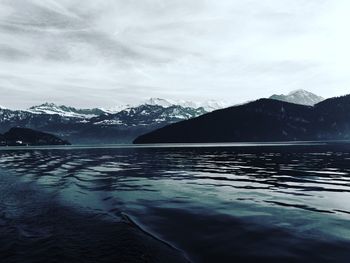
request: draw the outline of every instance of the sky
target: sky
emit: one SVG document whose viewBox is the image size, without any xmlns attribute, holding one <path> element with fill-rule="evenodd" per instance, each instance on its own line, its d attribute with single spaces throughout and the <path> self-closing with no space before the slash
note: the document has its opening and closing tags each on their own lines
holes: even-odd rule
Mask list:
<svg viewBox="0 0 350 263">
<path fill-rule="evenodd" d="M 51 102 L 79 107 L 107 107 L 138 102 L 153 97 L 199 101 L 212 100 L 222 100 L 234 104 L 272 95 L 286 93 L 298 89 L 305 89 L 327 98 L 350 93 L 350 35 L 348 27 L 350 23 L 350 1 L 344 0 L 151 0 L 0 0 L 0 105 L 11 108 L 25 108 L 45 102 Z"/>
</svg>

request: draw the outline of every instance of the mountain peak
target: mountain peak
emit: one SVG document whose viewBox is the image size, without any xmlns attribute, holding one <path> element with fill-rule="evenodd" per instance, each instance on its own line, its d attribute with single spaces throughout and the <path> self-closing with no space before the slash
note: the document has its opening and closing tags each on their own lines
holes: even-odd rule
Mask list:
<svg viewBox="0 0 350 263">
<path fill-rule="evenodd" d="M 29 108 L 30 109 L 34 109 L 42 107 L 48 107 L 52 108 L 55 107 L 59 107 L 54 103 L 46 102 L 39 105 L 36 105 Z"/>
<path fill-rule="evenodd" d="M 54 103 L 45 102 L 45 103 L 38 105 L 33 106 L 28 109 L 31 111 L 41 111 L 39 112 L 46 111 L 54 111 L 61 110 L 63 108 L 69 109 L 71 107 L 67 107 L 62 105 L 61 106 Z"/>
<path fill-rule="evenodd" d="M 286 95 L 276 95 L 276 94 L 271 96 L 270 99 L 278 100 L 296 104 L 306 105 L 308 106 L 312 106 L 324 100 L 324 98 L 308 91 L 302 89 L 298 89 L 291 92 Z"/>
<path fill-rule="evenodd" d="M 297 89 L 295 90 L 294 90 L 288 93 L 288 95 L 301 94 L 307 94 L 312 92 L 309 92 L 303 89 Z"/>
<path fill-rule="evenodd" d="M 73 118 L 87 119 L 98 116 L 103 113 L 104 113 L 104 111 L 100 109 L 77 109 L 73 107 L 62 105 L 58 105 L 54 103 L 49 103 L 47 102 L 40 105 L 30 107 L 27 111 L 36 114 L 41 114 L 58 115 L 66 117 Z"/>
<path fill-rule="evenodd" d="M 156 105 L 161 106 L 167 108 L 167 107 L 176 106 L 180 106 L 186 108 L 190 108 L 197 109 L 202 108 L 206 111 L 209 112 L 230 106 L 227 102 L 218 101 L 214 100 L 210 100 L 202 102 L 198 102 L 183 100 L 174 100 L 158 98 L 150 98 L 144 102 L 144 104 L 149 105 Z"/>
<path fill-rule="evenodd" d="M 348 130 L 349 125 L 350 97 L 345 97 L 330 99 L 320 103 L 313 107 L 291 103 L 285 103 L 278 100 L 262 99 L 243 105 L 224 109 L 219 111 L 208 113 L 197 118 L 194 118 L 173 124 L 140 136 L 133 143 L 188 143 L 241 142 L 306 141 L 335 140 L 348 140 L 350 137 Z"/>
<path fill-rule="evenodd" d="M 57 104 L 50 102 L 52 103 L 46 102 L 43 104 L 39 106 L 42 106 L 55 107 L 59 105 L 55 105 Z"/>
<path fill-rule="evenodd" d="M 156 105 L 165 107 L 169 107 L 174 105 L 177 104 L 173 101 L 168 100 L 160 98 L 151 98 L 147 100 L 142 104 L 149 105 Z"/>
</svg>

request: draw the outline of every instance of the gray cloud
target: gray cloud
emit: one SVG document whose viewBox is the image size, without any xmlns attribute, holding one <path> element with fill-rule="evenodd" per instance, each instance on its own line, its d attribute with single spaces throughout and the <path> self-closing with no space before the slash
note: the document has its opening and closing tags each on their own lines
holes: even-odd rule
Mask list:
<svg viewBox="0 0 350 263">
<path fill-rule="evenodd" d="M 350 59 L 348 49 L 350 39 L 347 35 L 347 25 L 349 21 L 346 11 L 350 6 L 346 0 L 270 0 L 266 1 L 250 0 L 245 1 L 231 0 L 166 0 L 128 0 L 87 0 L 83 2 L 76 0 L 0 0 L 0 91 L 3 95 L 0 104 L 10 107 L 22 108 L 45 101 L 51 101 L 84 107 L 93 106 L 112 106 L 116 104 L 140 101 L 151 96 L 196 100 L 225 99 L 235 103 L 301 88 L 306 89 L 327 97 L 348 93 L 350 80 L 347 71 Z"/>
</svg>

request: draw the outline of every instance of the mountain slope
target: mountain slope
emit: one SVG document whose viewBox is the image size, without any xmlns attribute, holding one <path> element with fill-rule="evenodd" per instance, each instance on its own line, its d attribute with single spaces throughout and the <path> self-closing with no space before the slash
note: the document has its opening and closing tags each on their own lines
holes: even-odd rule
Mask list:
<svg viewBox="0 0 350 263">
<path fill-rule="evenodd" d="M 36 114 L 50 114 L 52 115 L 57 114 L 64 117 L 74 118 L 87 119 L 94 117 L 96 117 L 102 114 L 103 114 L 107 113 L 101 109 L 96 108 L 90 109 L 77 109 L 73 107 L 70 107 L 62 105 L 57 105 L 53 103 L 44 103 L 44 104 L 32 107 L 27 110 L 28 112 Z"/>
<path fill-rule="evenodd" d="M 32 107 L 28 110 L 13 110 L 0 108 L 0 133 L 6 131 L 12 127 L 20 127 L 33 129 L 51 133 L 68 140 L 75 144 L 84 143 L 131 143 L 137 136 L 172 123 L 193 118 L 206 113 L 202 107 L 198 109 L 173 105 L 168 107 L 157 105 L 144 104 L 136 107 L 130 107 L 119 112 L 115 113 L 109 113 L 105 111 L 97 109 L 77 109 L 72 107 L 60 106 L 50 103 L 46 103 L 38 106 Z"/>
<path fill-rule="evenodd" d="M 325 99 L 321 97 L 310 92 L 303 90 L 297 90 L 292 92 L 291 92 L 287 95 L 273 95 L 269 98 L 271 99 L 298 104 L 312 106 L 324 100 Z"/>
<path fill-rule="evenodd" d="M 217 111 L 203 115 L 197 118 L 173 124 L 141 136 L 136 139 L 133 143 L 188 143 L 219 142 L 284 141 L 307 140 L 319 140 L 350 139 L 350 95 L 345 97 L 330 99 L 313 106 L 315 107 L 294 104 L 270 99 L 263 99 L 250 103 Z"/>
<path fill-rule="evenodd" d="M 11 129 L 2 135 L 0 137 L 0 145 L 55 145 L 69 145 L 70 143 L 55 136 L 54 135 L 25 128 L 11 128 Z"/>
<path fill-rule="evenodd" d="M 140 106 L 126 109 L 116 114 L 104 115 L 94 118 L 91 121 L 96 125 L 113 125 L 115 124 L 127 126 L 135 126 L 142 125 L 144 126 L 158 124 L 166 124 L 188 119 L 200 116 L 207 112 L 202 108 L 195 109 L 193 108 L 186 108 L 179 106 L 174 106 L 176 105 L 166 107 L 157 105 L 142 105 Z"/>
</svg>

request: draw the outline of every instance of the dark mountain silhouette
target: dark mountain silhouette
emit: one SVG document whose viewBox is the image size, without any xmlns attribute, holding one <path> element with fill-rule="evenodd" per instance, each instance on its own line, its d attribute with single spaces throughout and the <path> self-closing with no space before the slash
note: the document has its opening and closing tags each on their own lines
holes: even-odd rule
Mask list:
<svg viewBox="0 0 350 263">
<path fill-rule="evenodd" d="M 269 99 L 262 99 L 243 105 L 215 111 L 190 120 L 184 121 L 170 125 L 141 136 L 136 139 L 133 143 L 194 143 L 217 142 L 250 142 L 257 141 L 261 142 L 274 141 L 336 140 L 343 139 L 350 139 L 350 95 L 342 97 L 329 99 L 312 106 L 299 105 L 281 101 Z"/>
<path fill-rule="evenodd" d="M 5 135 L 0 134 L 0 145 L 6 145 L 6 140 L 4 136 Z"/>
<path fill-rule="evenodd" d="M 16 145 L 67 145 L 71 144 L 67 141 L 61 139 L 51 134 L 41 132 L 26 128 L 11 128 L 10 130 L 2 135 L 0 135 L 0 144 L 3 145 L 11 145 L 9 146 Z"/>
</svg>

